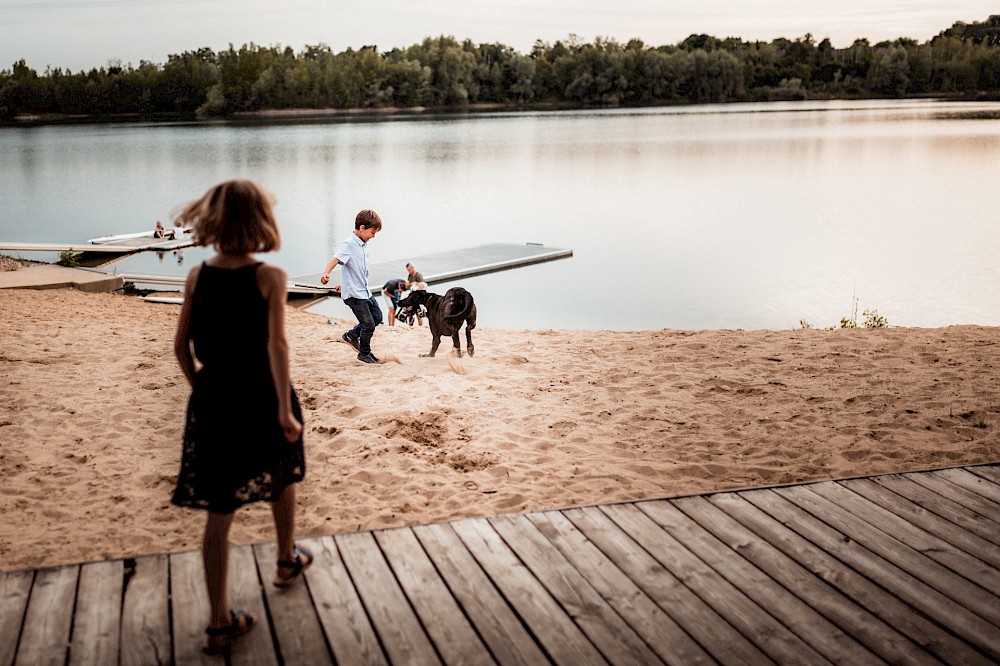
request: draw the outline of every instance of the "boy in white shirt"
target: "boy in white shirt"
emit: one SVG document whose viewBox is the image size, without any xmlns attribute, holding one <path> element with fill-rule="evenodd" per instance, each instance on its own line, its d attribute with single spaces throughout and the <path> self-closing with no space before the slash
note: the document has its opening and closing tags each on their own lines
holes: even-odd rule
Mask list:
<svg viewBox="0 0 1000 666">
<path fill-rule="evenodd" d="M 341 291 L 342 298 L 358 319 L 358 325 L 342 335 L 342 339 L 358 351 L 358 360 L 370 364 L 376 364 L 380 361 L 371 352 L 370 342 L 376 328 L 382 321 L 382 311 L 376 299 L 368 288 L 368 242 L 381 230 L 382 222 L 376 211 L 365 209 L 356 214 L 354 233 L 343 241 L 327 265 L 321 278 L 321 283 L 325 285 L 329 280 L 331 271 L 339 264 L 343 265 Z"/>
</svg>

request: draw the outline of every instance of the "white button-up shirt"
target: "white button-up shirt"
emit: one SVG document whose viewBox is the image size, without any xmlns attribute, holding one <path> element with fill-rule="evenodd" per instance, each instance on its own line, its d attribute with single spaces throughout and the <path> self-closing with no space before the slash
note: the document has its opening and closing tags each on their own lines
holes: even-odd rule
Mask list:
<svg viewBox="0 0 1000 666">
<path fill-rule="evenodd" d="M 368 287 L 368 246 L 357 235 L 353 234 L 341 243 L 334 255 L 342 266 L 341 298 L 354 298 L 369 299 L 372 295 Z"/>
</svg>

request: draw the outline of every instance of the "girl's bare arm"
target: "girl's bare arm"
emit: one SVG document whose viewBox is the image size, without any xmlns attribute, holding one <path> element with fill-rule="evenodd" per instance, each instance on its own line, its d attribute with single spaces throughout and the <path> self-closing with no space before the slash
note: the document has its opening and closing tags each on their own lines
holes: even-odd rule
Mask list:
<svg viewBox="0 0 1000 666">
<path fill-rule="evenodd" d="M 184 286 L 184 297 L 174 342 L 174 350 L 180 366 L 189 384 L 193 385 L 195 373 L 195 365 L 190 342 L 190 323 L 192 307 L 192 297 L 194 286 L 201 266 L 197 266 L 190 271 Z"/>
<path fill-rule="evenodd" d="M 297 440 L 302 430 L 301 424 L 292 413 L 289 361 L 289 352 L 285 330 L 285 319 L 287 275 L 280 267 L 265 265 L 259 271 L 259 282 L 261 291 L 268 303 L 268 353 L 272 375 L 278 399 L 278 416 L 288 441 L 292 442 Z"/>
</svg>

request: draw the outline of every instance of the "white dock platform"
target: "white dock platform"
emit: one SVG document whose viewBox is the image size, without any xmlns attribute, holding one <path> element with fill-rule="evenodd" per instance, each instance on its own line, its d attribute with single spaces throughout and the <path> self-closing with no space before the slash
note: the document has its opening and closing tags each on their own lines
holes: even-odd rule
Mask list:
<svg viewBox="0 0 1000 666">
<path fill-rule="evenodd" d="M 407 275 L 405 268 L 406 263 L 412 263 L 423 276 L 428 285 L 496 272 L 569 257 L 573 254 L 571 249 L 551 248 L 531 243 L 523 245 L 497 243 L 373 264 L 369 268 L 369 287 L 374 294 L 380 293 L 383 285 L 391 278 L 405 279 Z M 321 272 L 291 276 L 289 281 L 298 286 L 319 289 L 326 289 L 320 282 Z M 340 266 L 331 275 L 328 287 L 341 283 Z"/>
<path fill-rule="evenodd" d="M 138 285 L 148 285 L 174 287 L 180 291 L 186 281 L 186 275 L 177 276 L 146 274 L 117 273 L 117 276 L 128 282 Z M 313 287 L 294 284 L 290 279 L 287 287 L 287 291 L 290 297 L 312 297 L 316 298 L 328 296 L 329 290 L 325 287 Z M 174 302 L 158 300 L 155 302 Z M 148 298 L 145 300 L 154 300 Z"/>
<path fill-rule="evenodd" d="M 88 267 L 98 267 L 106 265 L 128 255 L 144 251 L 171 251 L 195 245 L 193 239 L 189 237 L 175 240 L 171 239 L 156 239 L 152 237 L 142 237 L 118 241 L 113 244 L 84 242 L 76 243 L 29 243 L 0 241 L 0 251 L 27 252 L 69 252 L 80 253 L 77 257 L 78 265 Z"/>
</svg>

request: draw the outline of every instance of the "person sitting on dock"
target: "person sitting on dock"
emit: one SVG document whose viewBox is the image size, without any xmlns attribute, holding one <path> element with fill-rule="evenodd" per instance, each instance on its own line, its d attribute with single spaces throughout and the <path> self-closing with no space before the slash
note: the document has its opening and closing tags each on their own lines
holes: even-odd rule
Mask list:
<svg viewBox="0 0 1000 666">
<path fill-rule="evenodd" d="M 171 230 L 172 238 L 175 240 L 179 240 L 183 238 L 185 229 L 184 229 L 182 221 L 178 219 L 174 221 L 174 226 Z"/>
<path fill-rule="evenodd" d="M 390 279 L 383 287 L 382 293 L 385 299 L 388 312 L 388 325 L 393 326 L 396 319 L 396 313 L 399 299 L 402 297 L 402 292 L 407 288 L 408 284 L 406 280 L 400 279 Z"/>
<path fill-rule="evenodd" d="M 166 238 L 166 231 L 162 224 L 161 220 L 157 220 L 153 232 L 153 237 L 160 239 Z"/>
</svg>

